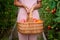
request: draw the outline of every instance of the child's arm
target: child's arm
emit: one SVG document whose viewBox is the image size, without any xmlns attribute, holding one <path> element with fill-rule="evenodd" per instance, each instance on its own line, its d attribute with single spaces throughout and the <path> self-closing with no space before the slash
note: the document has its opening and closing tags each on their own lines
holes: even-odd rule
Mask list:
<svg viewBox="0 0 60 40">
<path fill-rule="evenodd" d="M 42 7 L 42 0 L 37 0 L 37 4 L 32 6 L 35 8 L 33 9 L 38 9 Z"/>
<path fill-rule="evenodd" d="M 36 10 L 34 9 L 38 9 L 42 7 L 42 0 L 37 0 L 37 4 L 33 5 L 31 9 L 31 11 Z"/>
<path fill-rule="evenodd" d="M 22 7 L 26 9 L 27 7 L 23 4 L 17 0 L 14 0 L 14 5 L 18 7 Z"/>
<path fill-rule="evenodd" d="M 14 0 L 14 5 L 18 7 L 22 7 L 26 10 L 27 14 L 29 12 L 29 8 L 25 5 L 17 0 Z"/>
</svg>

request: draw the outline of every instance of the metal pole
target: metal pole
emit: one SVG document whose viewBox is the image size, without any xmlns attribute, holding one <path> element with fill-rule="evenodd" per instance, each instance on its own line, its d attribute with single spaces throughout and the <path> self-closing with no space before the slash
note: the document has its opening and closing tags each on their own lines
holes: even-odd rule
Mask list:
<svg viewBox="0 0 60 40">
<path fill-rule="evenodd" d="M 16 23 L 15 23 L 11 32 L 10 37 L 9 35 L 9 40 L 12 40 L 12 34 L 16 26 Z"/>
<path fill-rule="evenodd" d="M 44 40 L 47 40 L 46 36 L 45 36 L 44 32 L 42 33 Z"/>
</svg>

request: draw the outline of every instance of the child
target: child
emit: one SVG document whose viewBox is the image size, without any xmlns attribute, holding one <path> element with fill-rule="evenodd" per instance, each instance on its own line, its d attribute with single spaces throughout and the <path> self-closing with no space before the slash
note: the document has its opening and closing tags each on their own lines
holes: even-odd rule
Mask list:
<svg viewBox="0 0 60 40">
<path fill-rule="evenodd" d="M 41 0 L 14 0 L 14 5 L 18 7 L 19 7 L 18 15 L 17 20 L 17 22 L 25 22 L 29 13 L 32 12 L 33 16 L 33 19 L 37 19 L 38 21 L 39 17 L 39 14 L 37 8 L 38 10 L 41 6 Z M 33 40 L 37 40 L 37 35 L 39 34 L 31 35 L 25 35 L 18 32 L 18 34 L 19 40 Z M 28 38 L 29 36 L 29 39 Z"/>
</svg>

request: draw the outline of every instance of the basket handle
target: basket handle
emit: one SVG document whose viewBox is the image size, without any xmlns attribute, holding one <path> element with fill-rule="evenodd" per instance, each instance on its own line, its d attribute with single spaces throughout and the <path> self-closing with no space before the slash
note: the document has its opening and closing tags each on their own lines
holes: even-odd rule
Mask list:
<svg viewBox="0 0 60 40">
<path fill-rule="evenodd" d="M 32 15 L 33 17 L 32 12 L 30 12 L 27 17 L 27 20 L 30 21 L 34 18 L 32 17 Z"/>
</svg>

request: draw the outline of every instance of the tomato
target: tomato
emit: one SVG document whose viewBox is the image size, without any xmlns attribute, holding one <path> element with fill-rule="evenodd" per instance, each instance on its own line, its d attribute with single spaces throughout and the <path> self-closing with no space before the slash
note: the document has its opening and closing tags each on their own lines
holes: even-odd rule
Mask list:
<svg viewBox="0 0 60 40">
<path fill-rule="evenodd" d="M 36 23 L 43 23 L 43 21 L 41 20 L 37 20 Z"/>
<path fill-rule="evenodd" d="M 38 19 L 34 18 L 33 21 L 36 22 L 37 20 Z"/>
<path fill-rule="evenodd" d="M 53 15 L 56 11 L 55 7 L 51 12 L 52 12 Z"/>
<path fill-rule="evenodd" d="M 51 26 L 48 26 L 48 30 L 52 29 L 51 28 Z"/>
<path fill-rule="evenodd" d="M 24 19 L 23 19 L 19 22 L 24 23 L 27 21 Z"/>
</svg>

